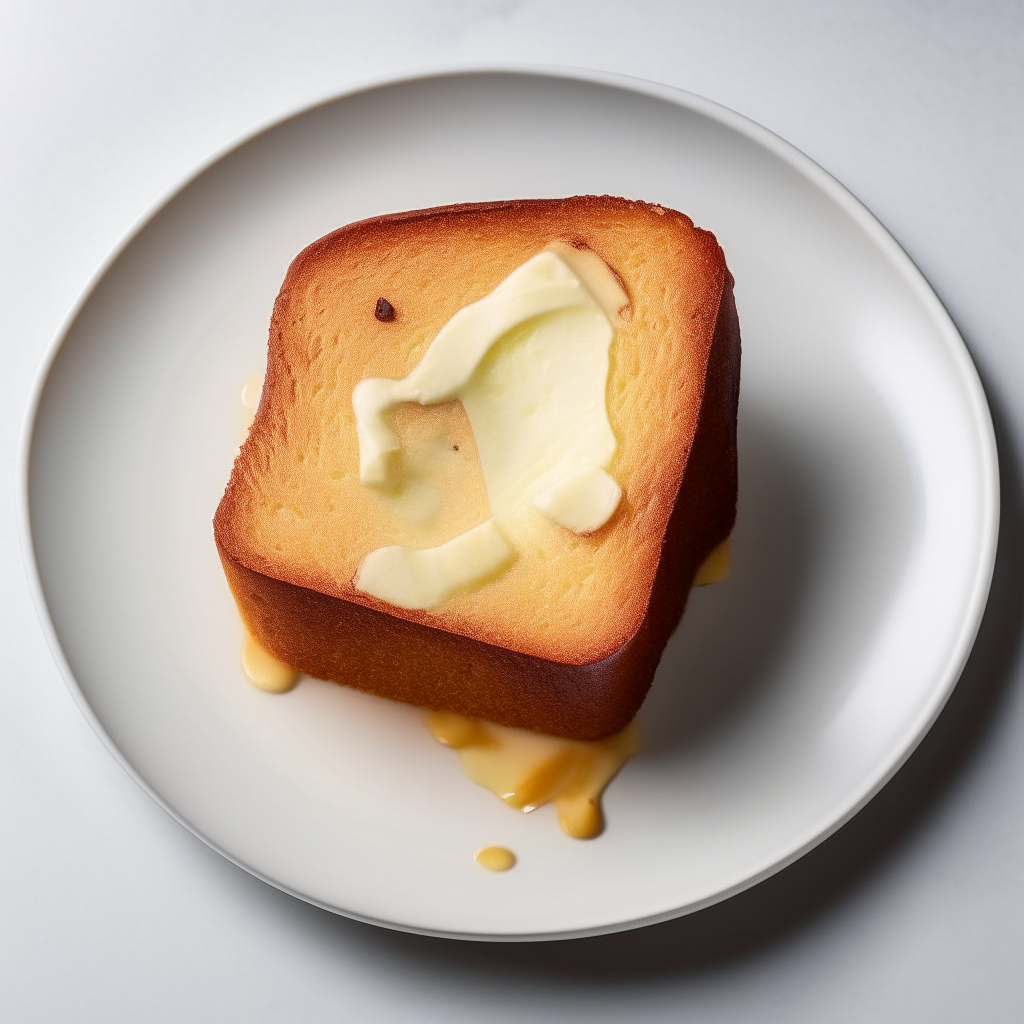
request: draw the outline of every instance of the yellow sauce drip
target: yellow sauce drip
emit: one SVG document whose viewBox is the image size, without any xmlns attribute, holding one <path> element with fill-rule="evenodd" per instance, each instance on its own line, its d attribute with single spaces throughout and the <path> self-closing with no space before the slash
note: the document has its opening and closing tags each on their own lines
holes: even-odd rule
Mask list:
<svg viewBox="0 0 1024 1024">
<path fill-rule="evenodd" d="M 475 853 L 474 858 L 478 864 L 488 870 L 495 872 L 503 872 L 508 870 L 516 864 L 515 854 L 507 848 L 499 846 L 483 847 Z"/>
<path fill-rule="evenodd" d="M 242 652 L 243 668 L 248 679 L 258 688 L 267 692 L 282 693 L 290 691 L 297 684 L 300 674 L 265 650 L 247 631 Z M 263 386 L 263 377 L 250 377 L 241 390 L 242 418 L 242 437 L 243 443 L 251 427 L 259 404 Z M 234 452 L 238 456 L 239 448 Z"/>
<path fill-rule="evenodd" d="M 604 823 L 600 799 L 605 788 L 627 759 L 640 750 L 639 732 L 635 722 L 616 735 L 597 741 L 576 741 L 498 725 L 447 712 L 430 712 L 426 718 L 427 727 L 439 742 L 456 750 L 469 777 L 490 790 L 512 807 L 528 812 L 548 802 L 554 803 L 562 830 L 574 838 L 585 839 L 595 837 L 602 831 Z"/>
<path fill-rule="evenodd" d="M 243 645 L 242 662 L 246 676 L 259 689 L 273 693 L 284 693 L 294 688 L 298 681 L 300 673 L 280 661 L 262 647 L 248 632 Z"/>
<path fill-rule="evenodd" d="M 730 553 L 730 537 L 719 544 L 708 556 L 699 568 L 694 580 L 694 586 L 702 586 L 721 582 L 728 578 L 731 566 Z"/>
</svg>

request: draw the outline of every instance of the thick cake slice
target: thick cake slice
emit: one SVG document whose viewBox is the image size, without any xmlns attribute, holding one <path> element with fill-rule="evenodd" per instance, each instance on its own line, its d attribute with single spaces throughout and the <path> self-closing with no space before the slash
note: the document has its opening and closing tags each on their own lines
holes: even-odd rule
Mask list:
<svg viewBox="0 0 1024 1024">
<path fill-rule="evenodd" d="M 733 529 L 737 485 L 736 422 L 741 344 L 730 275 L 715 238 L 675 210 L 609 196 L 452 206 L 352 223 L 312 244 L 292 263 L 273 310 L 265 385 L 258 410 L 214 519 L 216 543 L 247 630 L 274 656 L 303 672 L 411 704 L 577 739 L 596 739 L 624 728 L 643 701 L 665 644 L 680 619 L 697 568 Z"/>
</svg>

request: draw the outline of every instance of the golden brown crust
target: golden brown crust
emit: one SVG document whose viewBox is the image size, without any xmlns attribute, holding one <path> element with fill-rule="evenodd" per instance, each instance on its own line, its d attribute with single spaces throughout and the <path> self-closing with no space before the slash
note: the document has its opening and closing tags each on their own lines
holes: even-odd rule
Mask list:
<svg viewBox="0 0 1024 1024">
<path fill-rule="evenodd" d="M 215 535 L 227 577 L 252 634 L 278 657 L 310 674 L 343 682 L 391 698 L 576 738 L 598 738 L 624 726 L 639 708 L 668 637 L 677 623 L 699 562 L 731 531 L 735 513 L 739 335 L 730 277 L 715 238 L 675 211 L 611 197 L 577 197 L 565 200 L 515 201 L 407 212 L 347 226 L 313 243 L 292 263 L 273 312 L 266 383 L 258 414 L 215 517 Z M 353 590 L 353 567 L 371 548 L 393 542 L 353 477 L 352 452 L 340 456 L 322 444 L 321 435 L 351 431 L 350 388 L 365 375 L 404 377 L 437 331 L 458 309 L 488 292 L 514 268 L 555 239 L 593 248 L 619 275 L 630 298 L 630 315 L 616 333 L 608 396 L 610 419 L 621 448 L 611 470 L 625 491 L 622 507 L 610 523 L 588 539 L 558 536 L 547 556 L 574 585 L 567 594 L 548 594 L 528 558 L 478 593 L 454 599 L 438 613 L 404 611 Z M 467 452 L 470 467 L 476 449 L 459 403 L 430 413 Z M 458 478 L 459 505 L 468 516 L 487 517 L 486 492 L 471 468 Z M 372 306 L 381 295 L 396 306 L 394 323 L 376 322 Z M 332 508 L 344 487 L 349 503 Z M 410 411 L 412 437 L 420 412 Z M 452 520 L 438 528 L 454 536 Z"/>
</svg>

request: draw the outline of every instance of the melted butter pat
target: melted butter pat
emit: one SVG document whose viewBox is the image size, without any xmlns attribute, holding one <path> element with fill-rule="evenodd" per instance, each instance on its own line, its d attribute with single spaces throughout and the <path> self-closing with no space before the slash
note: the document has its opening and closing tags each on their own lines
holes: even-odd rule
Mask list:
<svg viewBox="0 0 1024 1024">
<path fill-rule="evenodd" d="M 514 552 L 492 518 L 437 547 L 417 550 L 398 545 L 384 547 L 372 551 L 363 562 L 355 581 L 355 586 L 393 604 L 409 608 L 431 608 L 441 603 L 455 590 L 485 581 L 496 575 L 514 559 Z"/>
<path fill-rule="evenodd" d="M 514 866 L 516 862 L 515 854 L 510 850 L 501 846 L 491 846 L 479 849 L 475 854 L 474 858 L 478 864 L 488 870 L 495 872 L 505 872 Z"/>
<path fill-rule="evenodd" d="M 534 500 L 533 505 L 550 519 L 577 534 L 585 535 L 596 531 L 612 516 L 621 498 L 621 489 L 612 477 L 596 466 L 592 466 L 568 477 L 549 489 L 540 493 Z"/>
<path fill-rule="evenodd" d="M 402 380 L 372 378 L 361 381 L 353 391 L 362 483 L 385 492 L 395 488 L 400 441 L 389 419 L 397 406 L 410 401 L 428 406 L 460 399 L 469 419 L 478 450 L 491 513 L 487 558 L 479 558 L 483 545 L 446 543 L 430 549 L 403 549 L 418 557 L 400 558 L 392 548 L 370 552 L 355 578 L 355 588 L 406 609 L 432 609 L 457 591 L 485 583 L 506 569 L 518 547 L 528 542 L 539 514 L 580 535 L 599 530 L 614 514 L 623 492 L 607 471 L 618 448 L 605 407 L 610 350 L 616 320 L 629 301 L 618 279 L 596 254 L 556 243 L 519 267 L 486 297 L 459 310 L 438 333 L 416 367 Z M 400 576 L 391 570 L 401 562 Z"/>
<path fill-rule="evenodd" d="M 273 693 L 284 693 L 294 688 L 298 681 L 300 674 L 265 650 L 252 636 L 246 633 L 242 656 L 243 668 L 247 677 L 253 685 L 262 690 Z"/>
<path fill-rule="evenodd" d="M 593 838 L 602 832 L 604 823 L 600 800 L 605 788 L 627 759 L 640 750 L 639 732 L 635 722 L 616 735 L 598 741 L 576 741 L 498 725 L 447 712 L 430 712 L 426 718 L 427 727 L 439 742 L 457 751 L 467 776 L 489 789 L 510 806 L 528 813 L 549 801 L 554 804 L 562 830 L 572 837 L 582 839 Z"/>
</svg>

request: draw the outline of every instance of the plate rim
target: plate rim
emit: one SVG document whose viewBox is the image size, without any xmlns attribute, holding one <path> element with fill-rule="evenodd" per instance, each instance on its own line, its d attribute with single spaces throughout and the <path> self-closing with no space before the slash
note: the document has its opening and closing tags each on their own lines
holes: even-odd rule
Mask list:
<svg viewBox="0 0 1024 1024">
<path fill-rule="evenodd" d="M 908 760 L 934 724 L 959 681 L 971 653 L 984 616 L 996 562 L 1000 517 L 1000 485 L 997 442 L 991 413 L 978 370 L 953 319 L 913 259 L 875 215 L 850 190 L 803 151 L 759 123 L 715 101 L 684 89 L 629 75 L 582 67 L 515 62 L 448 64 L 370 78 L 275 116 L 212 152 L 143 211 L 115 243 L 84 284 L 47 345 L 31 386 L 22 420 L 15 470 L 15 507 L 21 553 L 31 596 L 46 643 L 70 694 L 96 735 L 128 776 L 182 828 L 225 859 L 279 891 L 341 917 L 406 933 L 468 941 L 513 942 L 555 941 L 606 935 L 640 928 L 689 915 L 737 895 L 790 866 L 843 827 L 878 794 Z M 30 492 L 31 459 L 37 417 L 52 367 L 74 324 L 109 271 L 157 214 L 216 164 L 264 134 L 320 108 L 390 87 L 433 81 L 486 76 L 560 80 L 604 86 L 668 102 L 713 120 L 768 150 L 836 204 L 886 257 L 892 269 L 900 274 L 944 340 L 967 399 L 967 410 L 978 437 L 981 505 L 980 554 L 955 644 L 928 700 L 892 747 L 900 753 L 881 760 L 882 768 L 853 790 L 846 804 L 792 839 L 789 852 L 700 900 L 656 913 L 582 928 L 531 932 L 454 932 L 381 919 L 331 905 L 274 880 L 227 851 L 191 825 L 157 794 L 116 746 L 93 711 L 68 662 L 49 611 L 37 563 L 31 521 Z"/>
</svg>

